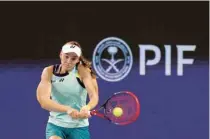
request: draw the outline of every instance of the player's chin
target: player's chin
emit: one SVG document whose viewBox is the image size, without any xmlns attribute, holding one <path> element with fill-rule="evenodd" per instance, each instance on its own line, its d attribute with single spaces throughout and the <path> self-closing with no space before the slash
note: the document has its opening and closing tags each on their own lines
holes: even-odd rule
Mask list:
<svg viewBox="0 0 210 139">
<path fill-rule="evenodd" d="M 73 66 L 71 65 L 63 65 L 63 67 L 67 70 L 69 70 L 73 68 Z"/>
</svg>

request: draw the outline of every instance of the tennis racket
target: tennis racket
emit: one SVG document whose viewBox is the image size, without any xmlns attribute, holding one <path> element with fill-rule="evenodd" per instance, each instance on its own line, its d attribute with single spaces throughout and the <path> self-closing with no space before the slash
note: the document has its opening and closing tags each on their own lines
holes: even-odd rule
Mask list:
<svg viewBox="0 0 210 139">
<path fill-rule="evenodd" d="M 126 91 L 120 91 L 122 92 L 115 93 L 108 99 L 106 100 L 104 104 L 99 107 L 99 109 L 95 109 L 91 111 L 90 112 L 91 116 L 97 116 L 101 118 L 105 119 L 117 125 L 126 125 L 136 121 L 140 113 L 140 105 L 139 101 L 137 97 L 134 93 Z M 114 113 L 117 107 L 120 111 L 121 115 L 116 116 Z"/>
</svg>

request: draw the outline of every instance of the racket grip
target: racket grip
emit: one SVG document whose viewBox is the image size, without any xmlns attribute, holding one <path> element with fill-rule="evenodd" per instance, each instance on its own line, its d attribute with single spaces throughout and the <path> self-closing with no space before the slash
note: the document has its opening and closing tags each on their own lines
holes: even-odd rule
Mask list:
<svg viewBox="0 0 210 139">
<path fill-rule="evenodd" d="M 96 115 L 95 112 L 96 114 L 95 110 L 91 111 L 88 111 L 89 115 L 92 115 L 90 116 L 95 115 Z"/>
<path fill-rule="evenodd" d="M 88 111 L 89 115 L 92 115 L 90 116 L 95 115 L 96 115 L 96 111 L 94 110 L 92 111 Z"/>
<path fill-rule="evenodd" d="M 89 114 L 92 116 L 96 116 L 106 119 L 106 117 L 104 116 L 105 115 L 100 113 L 96 110 L 91 110 L 93 111 L 89 111 Z"/>
</svg>

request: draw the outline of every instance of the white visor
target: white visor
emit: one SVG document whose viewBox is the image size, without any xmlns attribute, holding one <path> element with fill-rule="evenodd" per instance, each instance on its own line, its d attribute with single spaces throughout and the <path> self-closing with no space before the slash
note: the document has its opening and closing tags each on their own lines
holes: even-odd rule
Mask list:
<svg viewBox="0 0 210 139">
<path fill-rule="evenodd" d="M 62 52 L 64 53 L 68 53 L 72 52 L 76 53 L 78 57 L 80 57 L 82 52 L 81 51 L 80 47 L 79 47 L 76 45 L 70 44 L 69 43 L 65 44 L 62 48 Z"/>
</svg>

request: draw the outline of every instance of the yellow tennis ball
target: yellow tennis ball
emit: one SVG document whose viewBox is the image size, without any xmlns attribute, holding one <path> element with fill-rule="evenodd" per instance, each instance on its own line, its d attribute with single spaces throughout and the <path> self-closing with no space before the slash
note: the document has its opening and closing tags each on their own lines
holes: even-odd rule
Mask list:
<svg viewBox="0 0 210 139">
<path fill-rule="evenodd" d="M 123 112 L 123 109 L 119 107 L 115 107 L 112 112 L 115 117 L 119 117 L 122 116 Z"/>
</svg>

